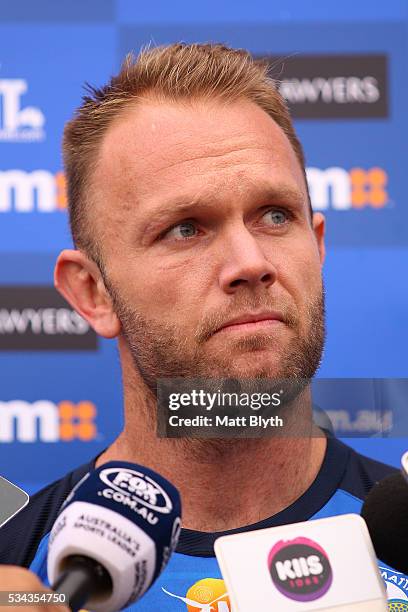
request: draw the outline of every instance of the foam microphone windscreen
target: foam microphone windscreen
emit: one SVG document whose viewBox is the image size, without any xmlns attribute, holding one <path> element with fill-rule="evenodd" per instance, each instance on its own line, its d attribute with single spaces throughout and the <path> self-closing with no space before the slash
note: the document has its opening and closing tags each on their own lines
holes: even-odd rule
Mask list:
<svg viewBox="0 0 408 612">
<path fill-rule="evenodd" d="M 367 524 L 377 557 L 397 571 L 408 574 L 408 484 L 400 473 L 395 473 L 378 482 L 371 490 L 364 503 L 361 513 Z"/>
</svg>

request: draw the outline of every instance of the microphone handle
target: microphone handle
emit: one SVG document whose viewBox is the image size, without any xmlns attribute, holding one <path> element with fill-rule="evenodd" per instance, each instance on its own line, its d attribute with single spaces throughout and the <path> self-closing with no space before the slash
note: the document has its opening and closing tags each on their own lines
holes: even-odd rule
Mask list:
<svg viewBox="0 0 408 612">
<path fill-rule="evenodd" d="M 112 591 L 112 581 L 110 576 L 106 569 L 98 562 L 92 558 L 81 555 L 71 555 L 64 560 L 64 570 L 52 587 L 52 590 L 66 596 L 65 604 L 70 607 L 72 612 L 76 612 L 82 608 L 91 597 L 97 594 Z"/>
</svg>

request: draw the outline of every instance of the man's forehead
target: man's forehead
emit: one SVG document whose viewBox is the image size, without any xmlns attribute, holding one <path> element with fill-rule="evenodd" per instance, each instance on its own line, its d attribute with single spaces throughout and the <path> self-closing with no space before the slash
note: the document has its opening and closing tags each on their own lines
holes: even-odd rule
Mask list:
<svg viewBox="0 0 408 612">
<path fill-rule="evenodd" d="M 246 147 L 255 149 L 263 148 L 272 152 L 282 149 L 291 157 L 296 158 L 292 147 L 281 129 L 271 117 L 253 102 L 243 100 L 228 104 L 221 102 L 209 102 L 201 100 L 188 102 L 176 101 L 143 101 L 128 107 L 107 130 L 100 148 L 100 160 L 110 163 L 116 159 L 126 163 L 141 163 L 160 166 L 166 157 L 176 157 L 182 161 L 201 157 L 228 154 Z M 137 159 L 131 154 L 137 154 Z"/>
<path fill-rule="evenodd" d="M 303 184 L 303 171 L 287 138 L 279 126 L 260 108 L 248 101 L 240 101 L 230 105 L 200 101 L 187 104 L 152 101 L 146 101 L 128 108 L 124 113 L 109 129 L 102 142 L 94 182 L 100 194 L 118 198 L 126 205 L 127 201 L 150 199 L 152 192 L 160 192 L 168 199 L 174 189 L 182 185 L 188 190 L 189 181 L 195 193 L 202 172 L 203 181 L 199 191 L 212 191 L 206 181 L 227 183 L 229 174 L 231 183 L 238 177 L 243 188 L 250 189 L 257 180 L 268 178 L 272 181 L 281 183 L 282 171 L 294 186 Z"/>
</svg>

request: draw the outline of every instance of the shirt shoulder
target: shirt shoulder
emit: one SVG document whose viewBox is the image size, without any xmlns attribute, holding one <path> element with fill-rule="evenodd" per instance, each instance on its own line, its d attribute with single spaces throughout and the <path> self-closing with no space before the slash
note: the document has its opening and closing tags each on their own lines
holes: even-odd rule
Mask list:
<svg viewBox="0 0 408 612">
<path fill-rule="evenodd" d="M 360 514 L 362 506 L 369 492 L 376 483 L 391 474 L 398 470 L 394 467 L 390 466 L 360 454 L 348 445 L 335 438 L 329 438 L 326 464 L 338 465 L 337 473 L 329 470 L 320 486 L 324 486 L 327 482 L 332 481 L 334 485 L 331 492 L 309 518 L 317 519 L 352 513 Z M 325 471 L 324 465 L 320 473 Z"/>
<path fill-rule="evenodd" d="M 63 503 L 73 488 L 92 467 L 94 462 L 92 461 L 70 472 L 60 479 L 52 483 L 33 495 L 25 508 L 0 529 L 0 564 L 8 564 L 29 567 L 35 556 L 39 544 L 44 536 L 51 530 Z"/>
<path fill-rule="evenodd" d="M 350 449 L 348 461 L 342 478 L 338 488 L 363 501 L 376 483 L 386 477 L 398 471 L 395 467 L 383 463 L 368 457 L 359 453 L 352 448 L 348 447 Z M 342 444 L 338 439 L 336 444 Z"/>
</svg>

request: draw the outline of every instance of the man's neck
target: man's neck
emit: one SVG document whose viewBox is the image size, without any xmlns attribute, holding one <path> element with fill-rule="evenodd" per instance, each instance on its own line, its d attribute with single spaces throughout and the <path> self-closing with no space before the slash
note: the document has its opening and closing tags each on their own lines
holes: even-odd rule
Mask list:
<svg viewBox="0 0 408 612">
<path fill-rule="evenodd" d="M 194 530 L 211 532 L 228 530 L 255 523 L 282 511 L 299 498 L 310 486 L 317 476 L 324 458 L 326 447 L 326 440 L 321 431 L 314 427 L 304 428 L 305 435 L 277 437 L 254 439 L 202 440 L 158 438 L 151 419 L 146 416 L 151 406 L 140 406 L 144 395 L 128 390 L 125 394 L 125 414 L 126 426 L 123 432 L 97 460 L 97 467 L 110 460 L 130 461 L 151 468 L 172 482 L 180 490 L 183 506 L 183 527 Z"/>
</svg>

